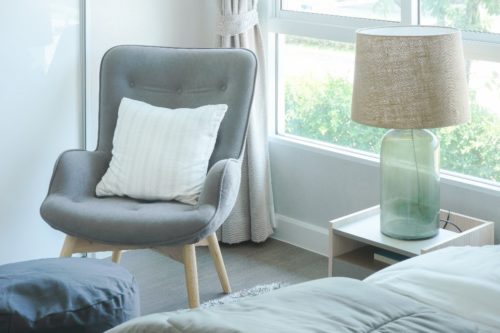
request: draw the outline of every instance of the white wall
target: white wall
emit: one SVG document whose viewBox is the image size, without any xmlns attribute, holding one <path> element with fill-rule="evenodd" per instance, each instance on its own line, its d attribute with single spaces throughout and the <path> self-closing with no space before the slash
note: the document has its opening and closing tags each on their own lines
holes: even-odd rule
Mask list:
<svg viewBox="0 0 500 333">
<path fill-rule="evenodd" d="M 3 2 L 0 14 L 0 38 L 2 42 L 0 60 L 0 99 L 3 119 L 0 123 L 0 190 L 2 194 L 0 201 L 0 264 L 28 259 L 58 256 L 64 235 L 45 224 L 39 216 L 39 207 L 46 194 L 55 159 L 63 150 L 81 147 L 82 127 L 80 58 L 80 0 L 17 0 Z M 87 148 L 95 148 L 97 127 L 98 79 L 100 60 L 105 51 L 113 46 L 121 44 L 136 44 L 187 47 L 213 47 L 216 43 L 215 31 L 216 1 L 182 0 L 86 0 L 87 29 Z"/>
<path fill-rule="evenodd" d="M 88 67 L 87 132 L 87 149 L 94 149 L 97 142 L 97 126 L 98 112 L 99 70 L 101 58 L 108 49 L 114 46 L 124 44 L 131 44 L 182 47 L 214 47 L 216 43 L 215 29 L 216 7 L 216 0 L 204 1 L 194 0 L 87 0 L 87 12 L 88 18 L 87 31 Z"/>
<path fill-rule="evenodd" d="M 367 161 L 362 162 L 320 149 L 287 141 L 275 137 L 270 143 L 271 165 L 276 214 L 278 215 L 278 227 L 275 237 L 325 255 L 328 247 L 328 222 L 333 219 L 379 204 L 379 163 Z M 445 179 L 441 181 L 441 207 L 459 213 L 495 222 L 495 242 L 500 244 L 500 191 L 475 189 L 452 184 Z"/>
<path fill-rule="evenodd" d="M 57 256 L 62 242 L 62 235 L 43 222 L 39 214 L 39 207 L 47 191 L 54 163 L 61 151 L 80 146 L 81 129 L 80 7 L 78 0 L 17 0 L 13 1 L 3 1 L 0 13 L 0 39 L 1 43 L 0 66 L 0 102 L 2 119 L 0 123 L 0 190 L 2 194 L 0 200 L 0 264 L 33 258 Z"/>
</svg>

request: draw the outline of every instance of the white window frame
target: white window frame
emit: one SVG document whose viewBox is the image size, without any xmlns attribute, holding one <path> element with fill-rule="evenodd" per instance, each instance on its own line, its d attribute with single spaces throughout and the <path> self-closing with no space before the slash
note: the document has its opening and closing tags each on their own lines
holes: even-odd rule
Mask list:
<svg viewBox="0 0 500 333">
<path fill-rule="evenodd" d="M 355 33 L 357 29 L 378 26 L 409 25 L 419 25 L 419 0 L 402 0 L 401 7 L 401 21 L 399 22 L 321 14 L 281 10 L 280 5 L 281 0 L 269 0 L 264 23 L 267 42 L 268 66 L 267 71 L 268 75 L 269 131 L 271 141 L 285 141 L 289 144 L 302 146 L 311 150 L 338 158 L 350 160 L 365 164 L 379 165 L 379 155 L 352 149 L 348 147 L 310 140 L 305 138 L 289 135 L 278 134 L 278 119 L 284 111 L 284 100 L 283 83 L 279 77 L 280 67 L 280 45 L 284 42 L 283 35 L 292 35 L 330 40 L 355 44 Z M 500 34 L 481 33 L 466 31 L 462 31 L 464 50 L 465 57 L 474 60 L 500 62 Z M 442 182 L 465 188 L 472 188 L 478 191 L 496 195 L 500 195 L 500 184 L 472 176 L 460 174 L 445 170 L 441 170 Z"/>
</svg>

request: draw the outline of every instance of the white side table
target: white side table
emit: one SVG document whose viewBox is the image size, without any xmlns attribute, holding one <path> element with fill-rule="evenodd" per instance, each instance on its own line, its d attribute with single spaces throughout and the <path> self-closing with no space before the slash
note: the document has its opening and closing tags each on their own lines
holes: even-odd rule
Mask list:
<svg viewBox="0 0 500 333">
<path fill-rule="evenodd" d="M 374 254 L 381 250 L 401 256 L 412 257 L 449 246 L 463 246 L 467 245 L 476 246 L 494 244 L 494 227 L 493 222 L 481 220 L 447 211 L 441 211 L 441 219 L 445 219 L 450 216 L 449 220 L 459 227 L 461 232 L 449 223 L 445 230 L 442 222 L 438 235 L 432 238 L 421 240 L 402 240 L 394 239 L 384 235 L 380 231 L 380 211 L 379 206 L 375 206 L 337 219 L 330 222 L 329 276 L 347 276 L 361 279 L 389 265 L 373 258 Z"/>
</svg>

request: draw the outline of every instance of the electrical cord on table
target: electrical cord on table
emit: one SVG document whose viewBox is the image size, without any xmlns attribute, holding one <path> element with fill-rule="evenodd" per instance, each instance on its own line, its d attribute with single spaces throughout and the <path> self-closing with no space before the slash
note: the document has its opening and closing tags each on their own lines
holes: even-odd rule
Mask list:
<svg viewBox="0 0 500 333">
<path fill-rule="evenodd" d="M 447 216 L 446 220 L 442 219 L 439 220 L 442 222 L 444 222 L 443 229 L 446 229 L 447 225 L 449 224 L 453 226 L 457 229 L 460 234 L 462 231 L 459 226 L 451 221 L 450 222 L 450 217 L 451 213 L 449 210 Z"/>
</svg>

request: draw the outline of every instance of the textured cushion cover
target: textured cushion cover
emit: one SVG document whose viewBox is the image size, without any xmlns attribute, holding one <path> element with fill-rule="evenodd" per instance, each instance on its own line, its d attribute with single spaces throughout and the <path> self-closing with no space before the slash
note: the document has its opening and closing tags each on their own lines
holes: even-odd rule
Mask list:
<svg viewBox="0 0 500 333">
<path fill-rule="evenodd" d="M 192 205 L 196 204 L 206 176 L 209 160 L 215 145 L 218 130 L 228 105 L 208 105 L 192 109 L 185 108 L 175 109 L 156 107 L 146 103 L 123 97 L 119 108 L 117 126 L 114 134 L 112 156 L 109 168 L 97 186 L 96 191 L 97 196 L 127 196 L 138 199 L 155 200 L 175 200 Z"/>
<path fill-rule="evenodd" d="M 61 258 L 59 259 L 44 259 L 17 263 L 0 266 L 0 332 L 4 333 L 25 332 L 101 332 L 139 315 L 139 298 L 136 283 L 132 275 L 123 268 L 115 264 L 94 259 Z"/>
</svg>

